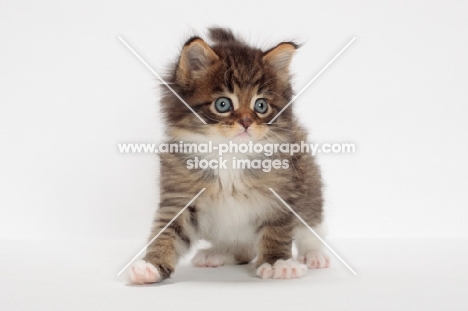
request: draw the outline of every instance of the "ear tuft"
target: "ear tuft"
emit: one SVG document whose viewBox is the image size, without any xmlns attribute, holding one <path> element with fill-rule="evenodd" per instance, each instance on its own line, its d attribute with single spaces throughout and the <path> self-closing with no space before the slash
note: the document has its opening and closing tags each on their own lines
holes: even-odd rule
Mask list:
<svg viewBox="0 0 468 311">
<path fill-rule="evenodd" d="M 263 61 L 271 65 L 278 71 L 280 75 L 287 75 L 289 71 L 289 67 L 295 50 L 300 46 L 292 42 L 282 42 L 275 47 L 265 52 L 263 57 Z"/>
<path fill-rule="evenodd" d="M 198 37 L 194 37 L 186 42 L 182 50 L 177 68 L 177 77 L 182 83 L 187 83 L 191 77 L 196 77 L 201 75 L 206 72 L 209 67 L 219 58 L 216 54 L 207 43 Z"/>
</svg>

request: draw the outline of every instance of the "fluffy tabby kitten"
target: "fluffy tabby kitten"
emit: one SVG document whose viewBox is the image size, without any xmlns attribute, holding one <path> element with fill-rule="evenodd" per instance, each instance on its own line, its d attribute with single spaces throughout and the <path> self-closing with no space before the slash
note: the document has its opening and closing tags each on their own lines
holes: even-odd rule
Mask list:
<svg viewBox="0 0 468 311">
<path fill-rule="evenodd" d="M 129 281 L 138 284 L 160 282 L 172 274 L 179 258 L 186 253 L 197 240 L 202 239 L 211 242 L 212 248 L 198 251 L 193 260 L 193 264 L 198 267 L 215 267 L 223 265 L 250 263 L 255 257 L 256 273 L 260 278 L 297 278 L 303 276 L 309 268 L 328 268 L 329 258 L 321 250 L 320 243 L 315 237 L 268 189 L 273 189 L 313 228 L 320 234 L 320 225 L 322 221 L 322 184 L 319 170 L 309 152 L 292 156 L 280 152 L 270 158 L 288 159 L 290 168 L 272 169 L 269 173 L 259 169 L 188 169 L 186 163 L 188 158 L 217 159 L 219 154 L 194 154 L 168 153 L 160 155 L 161 171 L 161 200 L 155 218 L 150 238 L 154 237 L 202 188 L 206 189 L 148 248 L 144 259 L 137 262 L 130 268 Z M 206 126 L 173 94 L 166 89 L 161 103 L 167 126 L 168 142 L 208 143 L 246 142 L 263 143 L 296 143 L 307 140 L 306 131 L 299 126 L 289 107 L 270 125 L 266 124 L 291 100 L 293 92 L 290 83 L 289 66 L 297 45 L 291 42 L 283 42 L 266 51 L 251 47 L 235 37 L 229 29 L 213 28 L 209 30 L 212 46 L 198 37 L 193 37 L 185 43 L 180 56 L 168 80 L 173 89 L 207 122 Z M 223 158 L 268 159 L 264 154 L 223 154 Z M 292 259 L 292 244 L 294 240 L 298 250 L 298 259 Z"/>
</svg>

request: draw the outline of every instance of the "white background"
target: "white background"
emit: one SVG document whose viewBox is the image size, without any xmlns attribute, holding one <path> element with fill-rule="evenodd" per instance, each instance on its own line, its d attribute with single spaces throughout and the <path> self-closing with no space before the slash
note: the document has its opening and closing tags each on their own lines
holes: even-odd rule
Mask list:
<svg viewBox="0 0 468 311">
<path fill-rule="evenodd" d="M 358 38 L 349 48 L 295 103 L 295 108 L 316 142 L 351 142 L 356 144 L 358 153 L 351 155 L 320 155 L 326 188 L 328 235 L 340 237 L 379 237 L 468 236 L 468 193 L 465 180 L 468 174 L 467 113 L 468 51 L 467 2 L 405 1 L 398 2 L 352 1 L 308 3 L 279 2 L 258 3 L 251 1 L 228 4 L 198 0 L 197 4 L 141 1 L 117 4 L 113 1 L 80 1 L 75 3 L 2 1 L 0 13 L 1 50 L 0 137 L 2 151 L 0 167 L 0 239 L 81 238 L 145 238 L 157 201 L 157 156 L 118 154 L 118 142 L 159 142 L 162 125 L 158 116 L 158 94 L 156 79 L 117 39 L 120 34 L 160 73 L 175 59 L 184 41 L 193 33 L 203 35 L 207 25 L 227 25 L 257 46 L 269 47 L 283 40 L 294 39 L 304 44 L 294 59 L 295 89 L 299 91 L 354 35 Z"/>
<path fill-rule="evenodd" d="M 326 186 L 326 210 L 329 238 L 443 238 L 468 237 L 468 195 L 466 179 L 468 172 L 467 116 L 468 110 L 468 2 L 464 1 L 245 1 L 224 2 L 216 1 L 74 1 L 1 1 L 0 5 L 0 239 L 32 240 L 87 240 L 128 239 L 137 241 L 112 268 L 121 268 L 145 242 L 158 200 L 158 159 L 155 155 L 119 154 L 117 144 L 124 142 L 159 142 L 163 125 L 159 118 L 157 80 L 117 39 L 120 34 L 158 73 L 163 73 L 167 64 L 175 59 L 184 41 L 193 34 L 204 35 L 206 27 L 214 25 L 229 26 L 255 46 L 268 48 L 283 40 L 295 40 L 304 44 L 293 60 L 294 88 L 298 92 L 353 36 L 358 38 L 295 103 L 294 108 L 316 142 L 349 142 L 357 144 L 357 153 L 349 155 L 319 155 Z"/>
</svg>

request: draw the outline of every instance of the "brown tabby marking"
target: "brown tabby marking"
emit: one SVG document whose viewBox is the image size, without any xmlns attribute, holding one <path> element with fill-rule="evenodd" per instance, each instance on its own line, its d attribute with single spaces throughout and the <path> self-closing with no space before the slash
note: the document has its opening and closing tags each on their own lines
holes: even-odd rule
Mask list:
<svg viewBox="0 0 468 311">
<path fill-rule="evenodd" d="M 291 259 L 292 239 L 296 238 L 300 257 L 317 250 L 311 235 L 302 234 L 304 227 L 273 195 L 267 188 L 273 188 L 310 226 L 318 226 L 322 221 L 322 184 L 319 170 L 311 154 L 276 154 L 271 158 L 286 159 L 291 163 L 288 169 L 273 170 L 268 173 L 258 170 L 231 171 L 234 176 L 220 170 L 187 169 L 186 161 L 192 154 L 161 154 L 161 199 L 150 238 L 157 234 L 202 188 L 206 188 L 205 192 L 150 245 L 144 260 L 158 269 L 161 279 L 169 277 L 174 270 L 178 259 L 199 239 L 209 240 L 213 245 L 213 251 L 223 255 L 218 258 L 239 263 L 249 262 L 257 255 L 256 265 L 264 267 L 261 277 L 269 277 L 269 265 L 285 266 L 284 260 Z M 211 28 L 210 37 L 214 44 L 210 45 L 197 36 L 186 42 L 171 75 L 167 78 L 176 92 L 206 121 L 206 126 L 170 92 L 165 89 L 161 104 L 165 119 L 168 143 L 181 141 L 198 143 L 210 140 L 222 142 L 251 140 L 255 142 L 272 143 L 293 143 L 307 140 L 307 134 L 294 117 L 291 108 L 286 109 L 272 125 L 267 124 L 291 99 L 293 94 L 290 82 L 289 67 L 293 53 L 298 46 L 291 42 L 283 42 L 266 51 L 251 47 L 236 38 L 229 29 Z M 232 102 L 232 109 L 224 114 L 215 109 L 214 102 L 218 97 L 228 97 Z M 266 99 L 269 109 L 263 115 L 254 111 L 253 106 L 257 98 Z M 135 282 L 155 282 L 161 280 L 156 278 L 145 279 L 144 275 L 136 275 Z M 260 154 L 255 157 L 262 159 L 268 158 Z"/>
</svg>

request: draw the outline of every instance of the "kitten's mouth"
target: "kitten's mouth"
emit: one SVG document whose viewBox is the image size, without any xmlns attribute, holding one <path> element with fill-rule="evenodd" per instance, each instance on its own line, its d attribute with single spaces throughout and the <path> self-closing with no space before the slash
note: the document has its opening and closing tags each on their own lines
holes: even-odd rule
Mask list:
<svg viewBox="0 0 468 311">
<path fill-rule="evenodd" d="M 247 129 L 243 131 L 236 135 L 235 134 L 235 138 L 242 139 L 247 139 L 251 138 L 251 134 L 249 133 Z"/>
</svg>

